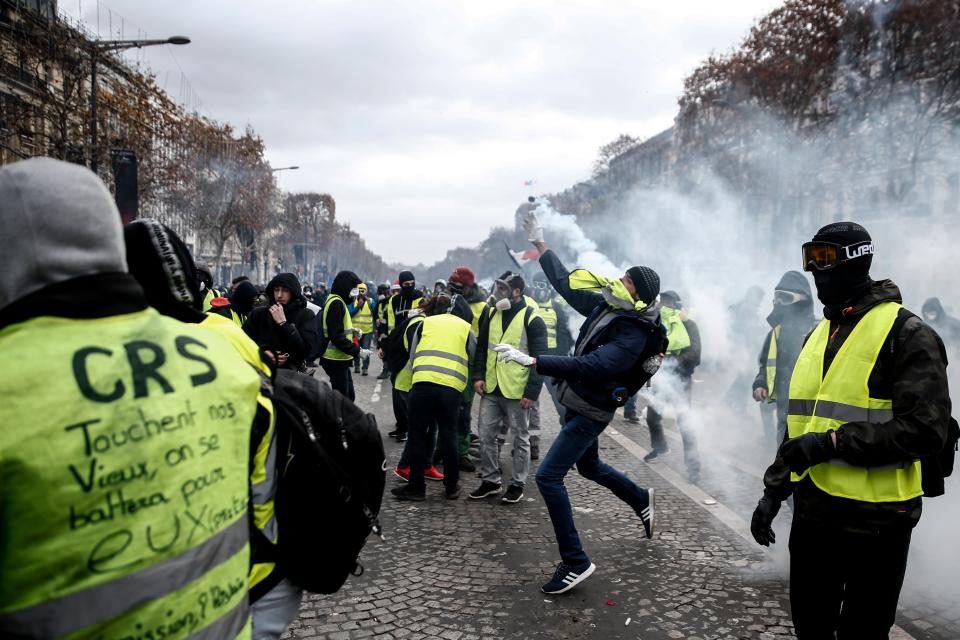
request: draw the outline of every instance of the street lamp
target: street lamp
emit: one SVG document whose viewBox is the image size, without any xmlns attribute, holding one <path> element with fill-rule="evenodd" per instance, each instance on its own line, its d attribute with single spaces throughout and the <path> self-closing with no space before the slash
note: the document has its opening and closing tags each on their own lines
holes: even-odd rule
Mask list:
<svg viewBox="0 0 960 640">
<path fill-rule="evenodd" d="M 165 39 L 134 39 L 105 41 L 101 40 L 91 42 L 91 58 L 90 129 L 90 168 L 95 174 L 98 170 L 97 133 L 97 69 L 98 55 L 102 52 L 169 44 L 176 45 L 183 45 L 191 43 L 190 39 L 184 36 L 172 36 Z"/>
<path fill-rule="evenodd" d="M 301 167 L 297 166 L 288 166 L 290 167 L 273 168 L 272 167 L 271 172 L 278 172 L 286 170 L 297 170 Z"/>
</svg>

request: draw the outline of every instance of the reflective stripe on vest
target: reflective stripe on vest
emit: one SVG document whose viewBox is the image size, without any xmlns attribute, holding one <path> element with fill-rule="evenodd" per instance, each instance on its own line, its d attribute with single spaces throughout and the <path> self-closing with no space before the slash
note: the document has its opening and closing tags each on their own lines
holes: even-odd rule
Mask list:
<svg viewBox="0 0 960 640">
<path fill-rule="evenodd" d="M 544 320 L 547 331 L 547 349 L 555 349 L 557 346 L 557 315 L 550 300 L 540 305 L 538 315 Z"/>
<path fill-rule="evenodd" d="M 528 307 L 519 309 L 504 332 L 502 327 L 503 321 L 503 312 L 494 309 L 487 325 L 488 329 L 488 347 L 485 384 L 488 394 L 498 388 L 505 399 L 521 399 L 531 370 L 515 362 L 502 362 L 497 359 L 499 354 L 492 349 L 497 344 L 508 344 L 517 348 L 526 353 L 527 349 L 527 324 L 535 315 L 534 310 Z"/>
<path fill-rule="evenodd" d="M 156 637 L 234 637 L 247 628 L 249 441 L 260 383 L 258 377 L 219 329 L 181 323 L 150 310 L 91 320 L 44 317 L 0 329 L 0 360 L 19 364 L 0 367 L 0 425 L 30 424 L 30 429 L 0 429 L 0 501 L 3 505 L 3 542 L 0 549 L 0 636 L 125 638 L 142 637 L 149 631 Z M 233 323 L 221 317 L 222 324 L 236 331 Z"/>
<path fill-rule="evenodd" d="M 466 345 L 472 326 L 455 315 L 443 314 L 424 318 L 422 325 L 421 336 L 411 359 L 413 376 L 412 383 L 428 382 L 453 388 L 458 391 L 464 391 L 467 385 L 469 369 L 468 357 Z"/>
<path fill-rule="evenodd" d="M 372 310 L 369 300 L 364 300 L 361 307 L 357 309 L 352 321 L 354 326 L 360 330 L 364 334 L 369 334 L 373 332 L 374 323 Z"/>
<path fill-rule="evenodd" d="M 775 387 L 777 358 L 778 352 L 778 342 L 782 327 L 782 325 L 778 325 L 771 331 L 771 338 L 767 354 L 766 369 L 766 376 L 768 397 L 767 401 L 772 404 L 776 399 Z"/>
<path fill-rule="evenodd" d="M 326 349 L 322 357 L 325 359 L 339 361 L 352 361 L 354 357 L 345 353 L 335 346 L 329 335 L 327 327 L 327 316 L 331 306 L 334 301 L 338 301 L 343 305 L 344 311 L 343 315 L 344 335 L 352 337 L 352 332 L 353 326 L 351 317 L 347 310 L 347 305 L 340 296 L 330 293 L 326 299 L 322 313 L 322 328 L 324 336 L 328 341 Z"/>
<path fill-rule="evenodd" d="M 827 372 L 823 376 L 824 354 L 829 340 L 830 322 L 824 319 L 812 333 L 800 354 L 791 379 L 788 422 L 788 433 L 791 438 L 813 432 L 821 433 L 852 421 L 873 423 L 878 429 L 893 417 L 892 400 L 869 397 L 869 379 L 883 345 L 898 315 L 900 304 L 882 303 L 873 308 L 859 321 L 834 358 Z M 808 475 L 817 487 L 831 495 L 867 502 L 890 502 L 903 501 L 922 495 L 919 461 L 882 467 L 855 467 L 838 460 L 817 465 L 799 475 L 791 473 L 791 479 L 795 482 Z"/>
<path fill-rule="evenodd" d="M 394 381 L 393 385 L 396 390 L 403 392 L 409 392 L 412 387 L 413 381 L 413 372 L 412 355 L 409 356 L 406 364 L 397 375 Z M 408 343 L 406 331 L 403 338 L 404 346 L 410 354 L 413 354 L 417 347 L 419 338 L 415 334 L 413 344 Z M 407 326 L 407 331 L 425 319 L 421 316 L 417 316 L 410 320 Z"/>
<path fill-rule="evenodd" d="M 667 330 L 668 347 L 667 354 L 675 354 L 684 349 L 688 348 L 691 344 L 688 332 L 682 321 L 680 311 L 669 307 L 662 307 L 660 313 L 662 322 Z"/>
<path fill-rule="evenodd" d="M 254 525 L 263 532 L 268 540 L 276 543 L 277 537 L 274 515 L 275 511 L 274 500 L 276 489 L 275 458 L 275 415 L 272 401 L 261 392 L 258 396 L 259 409 L 257 413 L 256 420 L 265 434 L 259 443 L 254 456 L 250 478 Z M 247 362 L 256 367 L 269 379 L 270 369 L 261 359 L 257 345 L 242 331 L 221 315 L 211 311 L 201 324 L 220 331 Z M 269 576 L 275 568 L 275 563 L 254 562 L 250 570 L 250 587 L 254 586 Z"/>
</svg>

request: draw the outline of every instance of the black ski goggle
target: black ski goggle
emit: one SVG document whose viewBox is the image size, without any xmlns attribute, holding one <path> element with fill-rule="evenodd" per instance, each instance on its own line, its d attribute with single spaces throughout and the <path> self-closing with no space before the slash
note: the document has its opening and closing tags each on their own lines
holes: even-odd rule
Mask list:
<svg viewBox="0 0 960 640">
<path fill-rule="evenodd" d="M 822 242 L 809 242 L 802 245 L 802 263 L 804 271 L 821 271 L 834 268 L 851 260 L 874 254 L 874 246 L 872 242 L 867 241 L 844 246 L 836 243 Z"/>
</svg>

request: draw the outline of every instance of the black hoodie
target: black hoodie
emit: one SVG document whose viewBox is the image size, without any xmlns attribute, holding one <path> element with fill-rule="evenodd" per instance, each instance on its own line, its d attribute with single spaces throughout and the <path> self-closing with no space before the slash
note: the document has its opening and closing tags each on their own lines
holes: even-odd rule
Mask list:
<svg viewBox="0 0 960 640">
<path fill-rule="evenodd" d="M 267 305 L 254 308 L 243 326 L 244 330 L 259 347 L 267 347 L 282 353 L 290 353 L 287 368 L 297 369 L 303 364 L 316 341 L 316 335 L 313 312 L 306 308 L 306 300 L 303 295 L 299 281 L 293 273 L 281 273 L 273 278 L 268 284 L 265 291 L 268 299 Z M 276 303 L 274 292 L 275 286 L 285 286 L 291 293 L 291 301 L 283 306 L 286 322 L 283 326 L 278 325 L 270 315 L 269 308 Z"/>
<path fill-rule="evenodd" d="M 789 394 L 789 384 L 795 364 L 806 338 L 816 325 L 813 309 L 814 302 L 809 282 L 804 275 L 796 271 L 789 271 L 784 274 L 775 289 L 807 295 L 807 299 L 788 305 L 774 305 L 774 309 L 767 317 L 767 322 L 772 328 L 767 334 L 758 357 L 759 370 L 753 384 L 753 389 L 767 388 L 767 362 L 771 338 L 775 329 L 780 327 L 777 345 L 776 371 L 774 393 L 777 399 L 778 410 L 782 412 L 785 419 Z"/>
<path fill-rule="evenodd" d="M 343 300 L 343 305 L 336 301 L 331 301 L 326 320 L 326 334 L 324 334 L 323 319 L 323 308 L 315 321 L 315 332 L 320 338 L 312 355 L 313 358 L 320 358 L 326 349 L 326 344 L 331 343 L 339 350 L 354 357 L 358 356 L 360 352 L 360 347 L 352 341 L 353 336 L 347 336 L 344 327 L 344 320 L 348 311 L 347 307 L 351 302 L 350 292 L 363 281 L 352 271 L 341 271 L 335 277 L 330 290 L 330 294 L 338 296 Z M 353 365 L 351 360 L 334 360 L 324 359 L 323 363 L 325 367 L 340 368 L 345 368 Z M 324 299 L 324 307 L 328 300 Z"/>
</svg>

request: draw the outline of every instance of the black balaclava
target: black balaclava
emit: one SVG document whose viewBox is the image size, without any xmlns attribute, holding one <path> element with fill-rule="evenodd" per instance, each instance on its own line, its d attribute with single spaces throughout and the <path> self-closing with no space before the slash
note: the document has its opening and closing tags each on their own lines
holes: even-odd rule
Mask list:
<svg viewBox="0 0 960 640">
<path fill-rule="evenodd" d="M 873 283 L 868 273 L 872 262 L 872 251 L 859 256 L 830 269 L 820 270 L 813 268 L 811 272 L 816 285 L 818 297 L 825 307 L 825 316 L 836 317 L 843 307 L 856 300 L 868 291 Z M 845 247 L 871 242 L 870 234 L 860 225 L 852 222 L 841 222 L 828 225 L 820 229 L 813 238 L 813 242 L 829 242 Z M 841 248 L 841 258 L 846 252 Z"/>
<path fill-rule="evenodd" d="M 411 286 L 405 286 L 404 283 L 411 281 L 415 282 L 415 277 L 412 271 L 404 270 L 399 273 L 398 281 L 401 286 L 400 296 L 407 301 L 411 301 L 420 296 L 415 284 Z"/>
<path fill-rule="evenodd" d="M 356 273 L 347 270 L 338 272 L 331 286 L 331 293 L 340 297 L 345 301 L 349 303 L 351 300 L 351 291 L 357 287 L 362 281 Z"/>
<path fill-rule="evenodd" d="M 230 299 L 233 306 L 238 313 L 245 316 L 249 315 L 259 294 L 255 286 L 250 281 L 242 281 L 236 285 Z"/>
<path fill-rule="evenodd" d="M 203 296 L 200 291 L 198 275 L 192 256 L 184 243 L 171 229 L 154 219 L 138 219 L 124 226 L 124 235 L 129 273 L 139 282 L 146 296 L 148 304 L 162 314 L 189 323 L 200 323 L 205 317 L 202 312 Z"/>
</svg>

